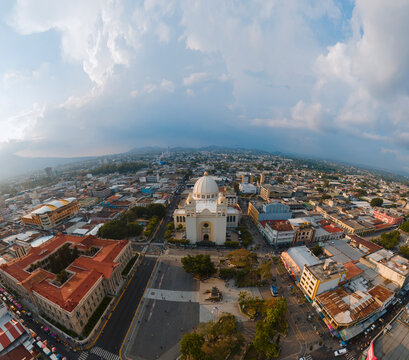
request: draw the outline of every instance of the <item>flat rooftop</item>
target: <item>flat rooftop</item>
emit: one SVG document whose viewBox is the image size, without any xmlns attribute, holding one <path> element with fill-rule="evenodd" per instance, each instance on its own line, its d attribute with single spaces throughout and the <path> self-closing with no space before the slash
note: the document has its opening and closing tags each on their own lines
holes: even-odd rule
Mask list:
<svg viewBox="0 0 409 360">
<path fill-rule="evenodd" d="M 395 255 L 393 252 L 383 249 L 381 249 L 367 256 L 368 259 L 373 262 L 382 264 L 392 270 L 404 276 L 409 275 L 409 260 L 406 259 L 399 255 Z"/>
<path fill-rule="evenodd" d="M 375 355 L 378 359 L 387 360 L 405 360 L 409 359 L 409 317 L 408 310 L 404 310 L 400 316 L 391 324 L 392 328 L 390 331 L 378 337 L 374 343 L 374 351 Z"/>
</svg>

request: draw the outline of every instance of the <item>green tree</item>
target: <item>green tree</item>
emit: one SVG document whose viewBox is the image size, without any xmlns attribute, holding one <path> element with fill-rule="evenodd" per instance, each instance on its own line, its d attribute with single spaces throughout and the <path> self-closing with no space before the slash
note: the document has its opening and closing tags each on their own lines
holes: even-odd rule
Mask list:
<svg viewBox="0 0 409 360">
<path fill-rule="evenodd" d="M 279 344 L 280 338 L 280 334 L 284 334 L 287 332 L 288 326 L 286 319 L 287 303 L 285 298 L 279 298 L 272 302 L 266 307 L 264 319 L 260 320 L 256 323 L 256 330 L 254 342 L 254 346 L 259 355 L 263 358 L 267 358 L 278 357 L 280 349 Z"/>
<path fill-rule="evenodd" d="M 409 221 L 406 221 L 402 223 L 399 228 L 403 231 L 407 233 L 409 233 Z"/>
<path fill-rule="evenodd" d="M 327 194 L 322 194 L 321 199 L 321 201 L 323 201 L 327 199 L 331 199 L 331 195 Z"/>
<path fill-rule="evenodd" d="M 399 247 L 399 254 L 404 257 L 408 259 L 409 259 L 409 245 L 403 245 Z"/>
<path fill-rule="evenodd" d="M 319 256 L 323 254 L 323 248 L 318 244 L 316 244 L 311 250 L 314 255 Z"/>
<path fill-rule="evenodd" d="M 180 342 L 180 350 L 182 355 L 182 359 L 189 360 L 203 360 L 207 357 L 202 349 L 205 339 L 202 334 L 194 333 L 189 333 L 184 335 Z"/>
<path fill-rule="evenodd" d="M 382 235 L 378 238 L 374 239 L 373 242 L 374 242 L 384 247 L 384 248 L 389 250 L 394 248 L 399 244 L 400 238 L 400 233 L 397 229 L 393 231 L 388 233 L 380 234 Z"/>
<path fill-rule="evenodd" d="M 182 264 L 185 271 L 194 275 L 200 278 L 206 278 L 211 276 L 216 273 L 216 269 L 209 255 L 198 254 L 200 255 L 193 256 L 189 255 L 181 259 Z"/>
<path fill-rule="evenodd" d="M 374 198 L 370 201 L 370 205 L 373 207 L 381 207 L 383 204 L 383 199 L 379 198 Z"/>
</svg>

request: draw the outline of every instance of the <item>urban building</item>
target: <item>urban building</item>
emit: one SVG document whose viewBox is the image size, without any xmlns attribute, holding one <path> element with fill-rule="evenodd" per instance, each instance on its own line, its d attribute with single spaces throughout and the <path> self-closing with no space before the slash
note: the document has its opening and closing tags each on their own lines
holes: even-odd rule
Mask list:
<svg viewBox="0 0 409 360">
<path fill-rule="evenodd" d="M 306 246 L 296 246 L 298 247 L 293 247 L 281 253 L 281 259 L 286 269 L 292 277 L 293 276 L 299 282 L 305 265 L 310 266 L 318 264 L 321 262 Z"/>
<path fill-rule="evenodd" d="M 91 189 L 89 191 L 90 196 L 100 198 L 105 198 L 111 195 L 111 189 L 108 187 L 103 186 L 99 186 Z"/>
<path fill-rule="evenodd" d="M 260 187 L 260 197 L 267 201 L 270 199 L 285 198 L 291 198 L 293 193 L 292 189 L 288 187 L 280 185 L 275 185 L 265 184 Z"/>
<path fill-rule="evenodd" d="M 248 214 L 257 227 L 260 221 L 273 220 L 287 220 L 292 217 L 292 213 L 290 210 L 289 206 L 285 205 L 280 202 L 274 202 L 264 203 L 257 200 L 251 200 L 248 204 Z"/>
<path fill-rule="evenodd" d="M 311 243 L 314 241 L 315 231 L 315 229 L 310 222 L 302 222 L 294 221 L 299 219 L 291 219 L 290 223 L 294 231 L 293 245 L 301 245 Z"/>
<path fill-rule="evenodd" d="M 259 228 L 261 233 L 269 243 L 271 245 L 278 247 L 288 246 L 292 244 L 294 236 L 294 231 L 291 225 L 288 221 L 284 220 L 262 220 L 259 224 Z"/>
<path fill-rule="evenodd" d="M 316 296 L 314 300 L 324 315 L 326 321 L 332 328 L 337 329 L 347 328 L 358 324 L 364 322 L 383 310 L 389 305 L 394 295 L 391 291 L 380 285 L 378 285 L 367 291 L 363 290 L 350 291 L 347 287 L 339 287 Z M 346 337 L 342 339 L 348 340 Z"/>
<path fill-rule="evenodd" d="M 33 210 L 28 214 L 21 217 L 21 220 L 24 225 L 32 226 L 40 229 L 47 230 L 51 229 L 62 224 L 66 220 L 76 215 L 79 211 L 78 203 L 77 199 L 73 198 L 68 198 L 64 199 L 60 199 L 51 201 L 43 204 Z"/>
<path fill-rule="evenodd" d="M 347 271 L 343 265 L 336 262 L 330 258 L 327 258 L 323 264 L 321 263 L 309 266 L 308 265 L 304 266 L 300 281 L 300 285 L 303 290 L 311 300 L 314 300 L 316 296 L 322 293 L 335 288 L 342 282 L 345 280 Z"/>
<path fill-rule="evenodd" d="M 239 186 L 239 191 L 244 194 L 256 194 L 257 192 L 257 187 L 254 185 L 250 183 L 240 183 Z"/>
<path fill-rule="evenodd" d="M 130 242 L 126 240 L 119 241 L 102 239 L 92 235 L 81 237 L 60 234 L 38 247 L 32 248 L 26 256 L 6 264 L 0 265 L 0 277 L 5 284 L 28 302 L 40 312 L 68 329 L 80 334 L 95 310 L 106 295 L 114 295 L 121 283 L 122 279 L 121 272 L 132 257 L 132 252 Z M 52 264 L 63 250 L 71 253 L 78 252 L 72 263 L 67 266 L 65 271 L 69 276 L 61 285 L 56 275 L 52 271 Z"/>
<path fill-rule="evenodd" d="M 31 343 L 30 338 L 27 332 L 20 322 L 12 315 L 8 311 L 4 302 L 0 300 L 0 358 L 6 355 L 11 353 L 17 347 L 25 345 L 31 349 L 32 347 Z"/>
<path fill-rule="evenodd" d="M 395 225 L 399 225 L 403 222 L 404 218 L 400 214 L 396 212 L 391 209 L 390 210 L 382 209 L 377 209 L 379 208 L 373 210 L 372 216 L 377 219 L 385 223 Z"/>
<path fill-rule="evenodd" d="M 195 184 L 192 192 L 190 192 L 184 204 L 174 211 L 174 223 L 176 228 L 180 223 L 186 228 L 186 238 L 193 244 L 200 242 L 211 242 L 221 246 L 226 242 L 226 231 L 237 227 L 241 213 L 237 207 L 228 206 L 226 197 L 220 192 L 216 181 L 205 172 L 204 176 L 198 179 Z"/>
<path fill-rule="evenodd" d="M 382 249 L 377 251 L 370 254 L 366 255 L 360 259 L 362 263 L 373 269 L 383 277 L 391 281 L 400 287 L 404 287 L 408 284 L 409 274 L 409 260 L 386 249 Z"/>
</svg>

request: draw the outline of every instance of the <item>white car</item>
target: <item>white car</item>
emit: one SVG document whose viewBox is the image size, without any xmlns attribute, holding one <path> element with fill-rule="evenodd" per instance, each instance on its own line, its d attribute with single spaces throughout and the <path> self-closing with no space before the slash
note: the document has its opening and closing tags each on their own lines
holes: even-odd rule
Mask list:
<svg viewBox="0 0 409 360">
<path fill-rule="evenodd" d="M 337 350 L 335 351 L 334 354 L 336 357 L 341 356 L 347 353 L 347 349 L 345 348 L 341 348 L 343 349 Z"/>
</svg>

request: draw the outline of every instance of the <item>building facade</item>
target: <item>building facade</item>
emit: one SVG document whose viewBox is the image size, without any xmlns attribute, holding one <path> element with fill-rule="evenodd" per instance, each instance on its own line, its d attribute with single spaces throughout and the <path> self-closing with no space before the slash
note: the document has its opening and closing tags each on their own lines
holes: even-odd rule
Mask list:
<svg viewBox="0 0 409 360">
<path fill-rule="evenodd" d="M 343 265 L 336 263 L 330 259 L 326 259 L 325 263 L 316 264 L 311 266 L 306 265 L 303 270 L 300 281 L 300 284 L 303 290 L 311 300 L 314 300 L 317 295 L 335 288 L 346 279 L 347 271 Z"/>
<path fill-rule="evenodd" d="M 228 201 L 224 195 L 220 193 L 216 181 L 205 173 L 204 176 L 197 180 L 192 191 L 188 196 L 185 203 L 174 212 L 174 223 L 176 228 L 181 224 L 185 227 L 186 233 L 186 237 L 192 245 L 201 242 L 208 243 L 213 243 L 217 245 L 223 245 L 226 240 L 226 231 L 237 227 L 241 213 L 238 208 L 228 205 Z"/>
<path fill-rule="evenodd" d="M 114 295 L 121 283 L 122 278 L 121 272 L 133 255 L 129 241 L 123 240 L 119 241 L 102 239 L 94 236 L 81 237 L 59 234 L 41 246 L 32 248 L 28 254 L 20 259 L 0 266 L 0 276 L 3 282 L 36 308 L 42 314 L 80 335 L 88 321 L 106 295 Z M 62 284 L 58 282 L 56 274 L 51 272 L 50 265 L 55 257 L 63 247 L 78 251 L 78 256 L 65 268 L 68 278 Z"/>
<path fill-rule="evenodd" d="M 79 212 L 79 208 L 77 199 L 73 198 L 67 198 L 65 199 L 60 199 L 51 201 L 47 203 L 43 204 L 36 208 L 28 214 L 22 216 L 21 220 L 24 225 L 32 226 L 40 229 L 47 230 L 54 228 L 62 223 L 66 220 L 73 217 Z"/>
</svg>

